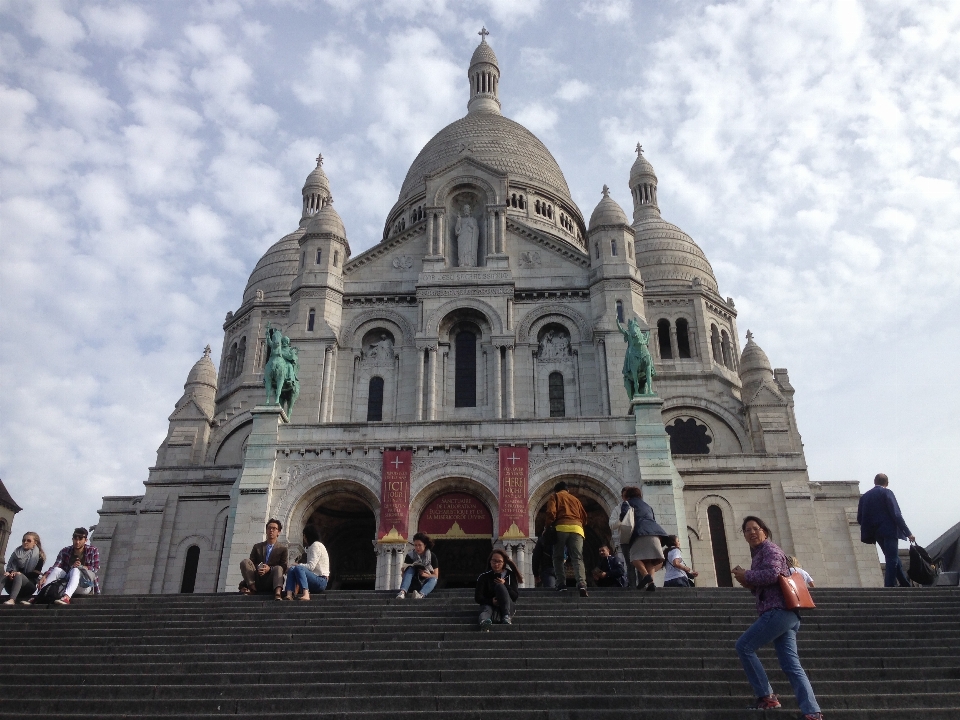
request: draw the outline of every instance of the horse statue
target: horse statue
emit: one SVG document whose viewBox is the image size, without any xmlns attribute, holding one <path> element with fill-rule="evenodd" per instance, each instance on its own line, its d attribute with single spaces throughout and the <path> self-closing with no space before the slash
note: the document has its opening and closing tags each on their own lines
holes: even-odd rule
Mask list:
<svg viewBox="0 0 960 720">
<path fill-rule="evenodd" d="M 280 404 L 284 411 L 289 416 L 300 392 L 300 385 L 298 377 L 299 366 L 298 349 L 290 345 L 290 338 L 283 336 L 281 330 L 268 326 L 266 332 L 267 359 L 264 368 L 264 382 L 268 404 Z"/>
<path fill-rule="evenodd" d="M 653 395 L 652 380 L 656 374 L 651 355 L 648 348 L 650 331 L 642 331 L 636 319 L 629 320 L 626 330 L 622 325 L 618 316 L 617 326 L 628 345 L 623 367 L 624 385 L 630 400 L 639 395 Z"/>
</svg>

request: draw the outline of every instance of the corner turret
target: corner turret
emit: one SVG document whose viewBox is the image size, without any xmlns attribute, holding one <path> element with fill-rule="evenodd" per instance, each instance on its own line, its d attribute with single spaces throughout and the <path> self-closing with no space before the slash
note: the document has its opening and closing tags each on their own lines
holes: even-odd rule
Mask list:
<svg viewBox="0 0 960 720">
<path fill-rule="evenodd" d="M 158 450 L 157 467 L 187 466 L 200 464 L 205 453 L 209 437 L 215 410 L 215 398 L 217 387 L 217 372 L 211 358 L 211 348 L 207 344 L 202 356 L 194 365 L 188 375 L 184 388 L 184 393 L 178 401 L 173 412 L 169 417 L 168 435 Z"/>
</svg>

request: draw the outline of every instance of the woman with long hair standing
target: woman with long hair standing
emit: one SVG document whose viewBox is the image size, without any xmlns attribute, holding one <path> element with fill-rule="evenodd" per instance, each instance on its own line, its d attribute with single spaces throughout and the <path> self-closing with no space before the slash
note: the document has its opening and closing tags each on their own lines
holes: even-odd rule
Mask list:
<svg viewBox="0 0 960 720">
<path fill-rule="evenodd" d="M 800 627 L 800 613 L 785 609 L 779 582 L 781 576 L 789 577 L 790 571 L 787 559 L 782 549 L 771 541 L 771 532 L 762 519 L 748 515 L 742 522 L 742 531 L 749 546 L 752 558 L 751 568 L 747 571 L 738 566 L 732 571 L 738 582 L 756 596 L 756 607 L 759 617 L 738 639 L 735 647 L 757 700 L 752 707 L 756 709 L 775 709 L 781 706 L 756 653 L 759 648 L 772 642 L 782 670 L 787 675 L 796 696 L 804 720 L 824 720 L 806 673 L 800 663 L 797 651 L 796 635 Z"/>
<path fill-rule="evenodd" d="M 13 605 L 17 601 L 19 594 L 24 596 L 23 604 L 29 604 L 26 598 L 32 595 L 46 559 L 41 543 L 39 535 L 32 531 L 24 534 L 21 545 L 11 552 L 5 569 L 3 586 L 9 594 L 9 599 L 2 604 Z"/>
<path fill-rule="evenodd" d="M 655 590 L 653 575 L 664 563 L 661 539 L 667 536 L 667 532 L 656 522 L 653 509 L 642 498 L 642 492 L 639 487 L 629 486 L 622 489 L 622 503 L 620 511 L 620 521 L 624 520 L 626 513 L 632 509 L 634 516 L 634 527 L 629 547 L 624 549 L 625 559 L 635 568 L 638 579 L 638 589 Z"/>
</svg>

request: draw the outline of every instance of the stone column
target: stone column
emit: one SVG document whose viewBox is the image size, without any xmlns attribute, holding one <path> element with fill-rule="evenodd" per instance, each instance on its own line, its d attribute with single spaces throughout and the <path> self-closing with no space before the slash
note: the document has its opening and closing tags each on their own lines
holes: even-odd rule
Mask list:
<svg viewBox="0 0 960 720">
<path fill-rule="evenodd" d="M 515 417 L 514 395 L 514 345 L 506 345 L 506 417 L 511 419 Z"/>
<path fill-rule="evenodd" d="M 669 324 L 669 332 L 672 357 L 675 361 L 679 359 L 679 348 L 678 344 L 676 327 L 674 323 Z"/>
<path fill-rule="evenodd" d="M 320 406 L 318 419 L 320 423 L 325 422 L 325 419 L 328 414 L 328 409 L 330 402 L 330 383 L 332 359 L 333 355 L 331 346 L 327 346 L 324 351 Z"/>
<path fill-rule="evenodd" d="M 407 548 L 405 543 L 375 543 L 375 551 L 377 555 L 376 590 L 397 590 L 400 586 L 401 576 L 400 567 Z"/>
<path fill-rule="evenodd" d="M 424 400 L 424 348 L 417 347 L 416 351 L 417 357 L 416 403 L 416 420 L 421 422 L 424 418 L 423 410 Z"/>
<path fill-rule="evenodd" d="M 494 361 L 493 365 L 494 379 L 494 390 L 493 394 L 494 410 L 494 417 L 499 419 L 503 417 L 502 377 L 502 367 L 500 346 L 493 345 L 492 350 Z"/>
<path fill-rule="evenodd" d="M 605 342 L 603 338 L 596 339 L 596 353 L 600 385 L 600 392 L 598 401 L 600 415 L 610 414 L 610 408 L 607 365 Z"/>
<path fill-rule="evenodd" d="M 436 254 L 442 256 L 446 257 L 445 226 L 445 217 L 443 213 L 440 213 L 437 219 L 437 235 Z"/>
<path fill-rule="evenodd" d="M 436 420 L 436 390 L 437 376 L 436 367 L 438 358 L 437 353 L 438 348 L 432 345 L 428 350 L 429 363 L 428 368 L 427 403 L 427 419 L 431 421 Z"/>
<path fill-rule="evenodd" d="M 427 251 L 428 255 L 433 255 L 437 254 L 436 251 L 435 228 L 434 221 L 434 212 L 427 212 L 427 219 L 426 233 L 427 241 Z"/>
<path fill-rule="evenodd" d="M 500 213 L 499 218 L 498 228 L 499 232 L 499 252 L 502 254 L 506 254 L 505 248 L 506 226 L 506 219 L 507 215 L 506 206 Z"/>
<path fill-rule="evenodd" d="M 279 405 L 255 406 L 252 411 L 253 427 L 248 440 L 241 476 L 231 492 L 231 505 L 228 517 L 225 546 L 229 547 L 229 552 L 224 552 L 220 575 L 222 584 L 218 591 L 236 590 L 241 579 L 240 562 L 249 555 L 253 545 L 264 540 L 265 524 L 268 518 L 274 479 L 279 429 L 280 425 L 290 422 Z"/>
<path fill-rule="evenodd" d="M 635 418 L 635 427 L 640 475 L 640 483 L 645 501 L 653 508 L 658 522 L 669 533 L 676 533 L 679 537 L 684 558 L 690 558 L 690 553 L 683 493 L 683 481 L 672 460 L 668 436 L 664 427 L 662 416 L 663 399 L 655 395 L 634 396 L 631 405 Z"/>
</svg>

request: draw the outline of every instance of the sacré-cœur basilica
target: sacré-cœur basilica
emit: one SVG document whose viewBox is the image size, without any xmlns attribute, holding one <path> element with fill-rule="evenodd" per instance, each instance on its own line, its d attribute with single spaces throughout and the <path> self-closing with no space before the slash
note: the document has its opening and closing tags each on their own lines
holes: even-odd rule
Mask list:
<svg viewBox="0 0 960 720">
<path fill-rule="evenodd" d="M 472 586 L 493 544 L 508 548 L 532 586 L 531 557 L 550 491 L 560 479 L 581 499 L 590 517 L 583 550 L 589 571 L 603 543 L 617 544 L 608 524 L 624 485 L 640 485 L 664 528 L 678 533 L 702 585 L 731 585 L 730 567 L 750 562 L 738 525 L 747 513 L 765 518 L 776 541 L 824 586 L 882 585 L 876 550 L 859 542 L 857 482 L 809 481 L 787 369 L 775 369 L 749 333 L 741 351 L 733 300 L 722 296 L 706 255 L 688 235 L 660 217 L 655 170 L 639 149 L 629 174 L 633 221 L 605 191 L 586 222 L 552 154 L 529 130 L 500 114 L 498 61 L 484 34 L 470 61 L 468 113 L 433 136 L 412 163 L 378 244 L 354 257 L 320 160 L 305 181 L 300 226 L 268 249 L 253 271 L 237 310 L 227 313 L 219 373 L 207 350 L 190 371 L 141 497 L 105 497 L 94 537 L 101 552 L 102 586 L 107 594 L 234 591 L 240 579 L 239 565 L 273 516 L 284 523 L 282 538 L 297 547 L 305 524 L 316 524 L 331 557 L 331 588 L 395 589 L 406 541 L 419 529 L 437 539 L 441 586 Z M 265 400 L 264 371 L 270 328 L 279 329 L 298 353 L 299 396 L 289 414 Z M 617 319 L 649 328 L 655 393 L 628 399 L 622 372 L 627 345 Z"/>
</svg>

